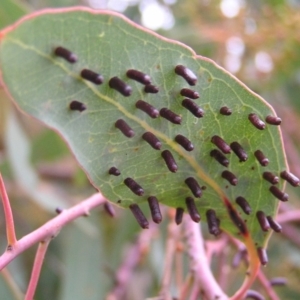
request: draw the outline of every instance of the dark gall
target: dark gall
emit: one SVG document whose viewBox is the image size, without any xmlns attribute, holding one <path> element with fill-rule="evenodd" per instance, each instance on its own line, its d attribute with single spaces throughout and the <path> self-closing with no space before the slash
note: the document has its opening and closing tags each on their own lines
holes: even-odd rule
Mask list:
<svg viewBox="0 0 300 300">
<path fill-rule="evenodd" d="M 70 102 L 69 106 L 70 110 L 72 110 L 81 112 L 85 110 L 86 110 L 86 105 L 81 102 L 77 101 L 78 100 L 74 100 Z"/>
<path fill-rule="evenodd" d="M 54 54 L 59 57 L 63 58 L 70 63 L 74 63 L 77 62 L 78 59 L 76 54 L 73 53 L 67 49 L 62 47 L 58 47 L 54 50 Z"/>
<path fill-rule="evenodd" d="M 132 92 L 132 88 L 119 78 L 116 76 L 114 77 L 113 77 L 109 80 L 109 84 L 110 88 L 114 89 L 120 93 L 124 96 L 126 97 L 130 96 Z"/>
<path fill-rule="evenodd" d="M 136 103 L 136 107 L 141 110 L 147 114 L 152 118 L 157 118 L 159 115 L 159 111 L 154 107 L 148 103 L 142 100 L 138 100 Z"/>
<path fill-rule="evenodd" d="M 236 203 L 240 206 L 244 213 L 248 215 L 250 214 L 252 210 L 249 204 L 245 198 L 240 196 L 236 198 Z"/>
<path fill-rule="evenodd" d="M 59 207 L 58 206 L 55 210 L 56 213 L 59 214 L 63 212 L 63 209 Z"/>
<path fill-rule="evenodd" d="M 131 69 L 126 72 L 127 77 L 145 85 L 147 85 L 151 83 L 151 79 L 150 76 L 139 71 L 137 70 Z"/>
<path fill-rule="evenodd" d="M 248 156 L 246 152 L 238 142 L 232 142 L 230 145 L 231 148 L 238 158 L 239 158 L 240 162 L 243 162 L 247 160 L 248 158 Z"/>
<path fill-rule="evenodd" d="M 219 150 L 215 149 L 210 152 L 210 156 L 212 157 L 218 162 L 222 165 L 226 167 L 228 167 L 229 163 L 229 161 Z"/>
<path fill-rule="evenodd" d="M 260 261 L 262 265 L 266 265 L 268 261 L 268 259 L 266 249 L 262 248 L 263 247 L 258 247 L 257 250 L 258 256 Z"/>
<path fill-rule="evenodd" d="M 232 110 L 226 106 L 224 106 L 220 108 L 220 114 L 227 116 L 231 115 L 232 114 Z"/>
<path fill-rule="evenodd" d="M 147 199 L 148 201 L 148 202 L 152 218 L 153 221 L 158 224 L 162 221 L 162 217 L 158 201 L 156 197 L 152 196 L 151 196 Z"/>
<path fill-rule="evenodd" d="M 274 174 L 270 172 L 263 172 L 263 178 L 269 182 L 274 185 L 275 183 L 276 185 L 279 181 L 279 177 Z"/>
<path fill-rule="evenodd" d="M 290 172 L 288 172 L 285 170 L 280 173 L 280 177 L 285 180 L 293 186 L 295 187 L 299 186 L 300 182 L 299 178 L 295 176 L 295 175 Z"/>
<path fill-rule="evenodd" d="M 221 231 L 220 232 L 219 224 L 218 220 L 216 216 L 215 210 L 211 209 L 210 209 L 206 211 L 206 215 L 208 227 L 210 234 L 215 235 L 215 236 L 219 235 Z"/>
<path fill-rule="evenodd" d="M 271 286 L 283 286 L 287 284 L 287 279 L 283 277 L 276 277 L 272 278 L 269 282 Z"/>
<path fill-rule="evenodd" d="M 87 80 L 97 85 L 98 85 L 102 84 L 104 79 L 103 76 L 97 73 L 87 69 L 83 69 L 81 72 L 81 76 L 82 78 Z"/>
<path fill-rule="evenodd" d="M 163 158 L 169 170 L 174 173 L 178 170 L 178 167 L 175 160 L 173 156 L 169 150 L 165 150 L 163 151 L 162 151 L 161 155 Z"/>
<path fill-rule="evenodd" d="M 131 204 L 129 207 L 132 212 L 138 223 L 143 229 L 147 229 L 149 228 L 149 224 L 148 221 L 138 205 L 136 204 Z"/>
<path fill-rule="evenodd" d="M 178 207 L 177 209 L 176 207 L 175 222 L 178 225 L 182 223 L 183 216 L 184 212 L 184 209 L 180 207 Z"/>
<path fill-rule="evenodd" d="M 194 146 L 189 139 L 188 139 L 182 135 L 178 134 L 177 136 L 176 134 L 175 140 L 178 144 L 182 146 L 186 151 L 192 151 L 194 148 Z"/>
<path fill-rule="evenodd" d="M 115 126 L 117 128 L 127 137 L 130 138 L 134 136 L 135 134 L 133 130 L 123 119 L 120 119 L 116 121 Z"/>
<path fill-rule="evenodd" d="M 269 189 L 272 194 L 278 199 L 284 202 L 288 201 L 289 196 L 288 194 L 283 192 L 276 187 L 277 186 L 272 185 Z"/>
<path fill-rule="evenodd" d="M 201 218 L 196 206 L 194 199 L 191 197 L 187 197 L 186 200 L 186 204 L 188 212 L 192 220 L 197 223 L 200 222 Z"/>
<path fill-rule="evenodd" d="M 265 297 L 258 292 L 254 290 L 248 290 L 246 294 L 244 299 L 262 300 L 265 300 Z"/>
<path fill-rule="evenodd" d="M 182 102 L 182 106 L 184 107 L 192 113 L 195 117 L 200 118 L 204 116 L 204 111 L 194 102 L 190 99 L 184 99 Z"/>
<path fill-rule="evenodd" d="M 111 167 L 108 172 L 110 175 L 118 176 L 122 173 L 115 167 Z"/>
<path fill-rule="evenodd" d="M 271 228 L 276 232 L 278 232 L 278 233 L 282 231 L 282 226 L 276 221 L 271 217 L 273 216 L 267 216 L 267 219 Z"/>
<path fill-rule="evenodd" d="M 256 158 L 260 164 L 260 165 L 264 167 L 268 165 L 269 163 L 268 157 L 267 159 L 261 150 L 258 150 L 254 152 L 254 154 Z"/>
<path fill-rule="evenodd" d="M 142 137 L 153 149 L 160 150 L 162 145 L 160 141 L 154 134 L 150 132 L 147 132 L 143 134 Z"/>
<path fill-rule="evenodd" d="M 180 76 L 184 78 L 186 80 L 189 85 L 193 86 L 195 85 L 197 81 L 197 77 L 191 70 L 186 67 L 182 65 L 177 65 L 175 68 L 175 73 Z"/>
<path fill-rule="evenodd" d="M 183 88 L 182 90 L 181 88 L 180 94 L 185 97 L 187 97 L 191 99 L 195 99 L 194 100 L 199 98 L 199 93 L 193 90 L 187 88 Z"/>
<path fill-rule="evenodd" d="M 185 183 L 189 188 L 195 197 L 200 198 L 202 196 L 202 192 L 200 187 L 198 183 L 195 178 L 192 177 L 188 177 L 185 181 Z"/>
<path fill-rule="evenodd" d="M 260 119 L 259 118 L 256 114 L 252 113 L 250 114 L 249 114 L 248 118 L 249 120 L 257 129 L 262 130 L 265 128 L 265 123 Z"/>
<path fill-rule="evenodd" d="M 270 226 L 265 214 L 263 211 L 257 211 L 256 216 L 262 230 L 266 232 L 270 229 Z"/>
<path fill-rule="evenodd" d="M 220 137 L 216 135 L 211 138 L 211 142 L 217 146 L 224 154 L 228 154 L 231 153 L 231 149 L 229 145 Z"/>
<path fill-rule="evenodd" d="M 109 202 L 105 202 L 104 205 L 104 209 L 107 214 L 111 217 L 115 217 L 115 210 L 113 205 Z"/>
<path fill-rule="evenodd" d="M 150 93 L 155 94 L 159 92 L 159 88 L 153 85 L 149 84 L 144 87 L 144 92 L 146 93 Z"/>
<path fill-rule="evenodd" d="M 229 215 L 231 219 L 235 225 L 243 235 L 247 234 L 247 232 L 248 232 L 244 222 L 243 221 L 239 216 L 237 212 L 235 211 L 231 205 L 229 206 L 227 206 L 227 208 Z"/>
<path fill-rule="evenodd" d="M 166 108 L 162 108 L 160 111 L 160 116 L 175 124 L 181 124 L 182 119 L 181 117 L 170 110 Z"/>
<path fill-rule="evenodd" d="M 226 170 L 224 171 L 223 171 L 221 175 L 222 175 L 222 177 L 228 181 L 231 185 L 236 186 L 238 182 L 238 180 L 235 175 L 231 172 L 227 170 Z"/>
<path fill-rule="evenodd" d="M 143 189 L 136 181 L 129 177 L 124 180 L 124 184 L 135 194 L 138 196 L 142 196 L 144 194 L 144 190 Z"/>
<path fill-rule="evenodd" d="M 265 120 L 266 120 L 267 123 L 271 125 L 277 125 L 277 126 L 281 124 L 282 121 L 281 118 L 269 115 L 268 115 Z"/>
</svg>

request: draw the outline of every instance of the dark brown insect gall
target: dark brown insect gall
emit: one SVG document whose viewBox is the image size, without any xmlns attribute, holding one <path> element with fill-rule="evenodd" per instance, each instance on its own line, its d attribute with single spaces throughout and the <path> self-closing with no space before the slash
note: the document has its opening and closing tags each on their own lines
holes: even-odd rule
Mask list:
<svg viewBox="0 0 300 300">
<path fill-rule="evenodd" d="M 248 156 L 246 152 L 238 142 L 232 142 L 230 145 L 231 148 L 236 155 L 240 160 L 240 162 L 243 162 L 247 160 L 248 158 Z"/>
<path fill-rule="evenodd" d="M 198 183 L 195 178 L 191 177 L 188 177 L 185 181 L 186 184 L 189 188 L 195 197 L 200 198 L 202 194 L 201 188 L 200 187 Z"/>
<path fill-rule="evenodd" d="M 229 161 L 219 150 L 215 149 L 211 151 L 210 154 L 211 157 L 216 158 L 214 159 L 222 165 L 226 167 L 228 167 L 229 163 Z"/>
<path fill-rule="evenodd" d="M 236 198 L 236 202 L 241 208 L 245 214 L 249 215 L 251 212 L 252 211 L 250 206 L 246 199 L 243 197 L 240 196 Z"/>
<path fill-rule="evenodd" d="M 271 286 L 283 286 L 287 284 L 287 279 L 283 277 L 276 277 L 272 278 L 269 282 Z"/>
<path fill-rule="evenodd" d="M 231 115 L 232 114 L 232 110 L 226 106 L 222 106 L 224 107 L 221 107 L 220 112 L 220 114 L 227 116 Z"/>
<path fill-rule="evenodd" d="M 186 151 L 191 151 L 195 148 L 194 147 L 190 140 L 189 140 L 185 137 L 182 135 L 178 134 L 177 136 L 176 134 L 175 140 L 178 144 L 182 146 Z"/>
<path fill-rule="evenodd" d="M 293 186 L 295 187 L 299 186 L 300 182 L 299 178 L 297 177 L 293 174 L 289 172 L 288 172 L 285 170 L 280 173 L 281 178 L 285 180 Z"/>
<path fill-rule="evenodd" d="M 288 195 L 288 194 L 283 192 L 276 187 L 277 186 L 272 185 L 269 189 L 272 194 L 278 199 L 284 202 L 288 201 L 289 196 Z"/>
<path fill-rule="evenodd" d="M 109 80 L 109 84 L 110 88 L 114 89 L 121 93 L 122 95 L 126 97 L 130 96 L 132 92 L 132 88 L 119 78 L 116 76 L 114 77 L 113 77 Z"/>
<path fill-rule="evenodd" d="M 123 119 L 120 119 L 116 121 L 115 126 L 117 128 L 122 132 L 125 136 L 130 138 L 134 136 L 135 134 L 133 130 Z"/>
<path fill-rule="evenodd" d="M 277 126 L 281 124 L 282 121 L 281 118 L 269 115 L 268 115 L 265 120 L 266 120 L 267 123 L 273 125 L 277 125 Z"/>
<path fill-rule="evenodd" d="M 157 118 L 159 115 L 159 111 L 154 107 L 148 103 L 142 100 L 138 100 L 136 103 L 136 107 L 146 113 L 152 118 Z"/>
<path fill-rule="evenodd" d="M 263 178 L 272 184 L 277 184 L 279 181 L 279 177 L 278 177 L 274 174 L 270 172 L 264 172 L 263 174 Z"/>
<path fill-rule="evenodd" d="M 223 153 L 228 154 L 231 152 L 231 148 L 230 147 L 222 138 L 216 135 L 211 138 L 211 142 L 217 146 Z"/>
<path fill-rule="evenodd" d="M 110 175 L 118 176 L 122 173 L 115 167 L 111 167 L 108 172 Z"/>
<path fill-rule="evenodd" d="M 259 118 L 256 114 L 252 113 L 250 114 L 249 114 L 248 118 L 249 120 L 257 129 L 262 130 L 265 128 L 265 123 L 260 119 Z"/>
<path fill-rule="evenodd" d="M 199 223 L 201 218 L 196 206 L 195 203 L 194 199 L 191 197 L 187 197 L 186 199 L 186 203 L 187 209 L 191 218 L 194 222 L 195 222 Z"/>
<path fill-rule="evenodd" d="M 175 124 L 181 124 L 182 119 L 181 117 L 170 110 L 166 108 L 162 108 L 160 111 L 160 116 Z"/>
<path fill-rule="evenodd" d="M 81 102 L 77 101 L 78 100 L 74 100 L 70 102 L 69 106 L 70 110 L 78 111 L 82 112 L 82 111 L 86 110 L 86 105 Z"/>
<path fill-rule="evenodd" d="M 254 154 L 256 158 L 262 167 L 263 166 L 267 166 L 269 163 L 268 157 L 267 159 L 261 150 L 256 150 Z"/>
<path fill-rule="evenodd" d="M 162 145 L 160 141 L 154 134 L 150 132 L 147 132 L 143 134 L 142 137 L 151 147 L 157 150 L 160 150 Z"/>
<path fill-rule="evenodd" d="M 185 88 L 184 88 L 182 89 L 181 89 L 180 93 L 182 96 L 187 97 L 191 99 L 198 99 L 199 97 L 199 93 L 193 90 Z"/>
<path fill-rule="evenodd" d="M 76 54 L 73 53 L 67 49 L 62 47 L 57 47 L 54 52 L 56 56 L 58 56 L 65 59 L 66 60 L 70 63 L 74 63 L 77 62 L 78 59 Z"/>
<path fill-rule="evenodd" d="M 270 229 L 270 226 L 268 221 L 266 217 L 264 212 L 262 211 L 257 211 L 256 216 L 262 230 L 266 232 Z"/>
<path fill-rule="evenodd" d="M 262 248 L 263 247 L 258 247 L 257 250 L 258 256 L 260 261 L 262 265 L 266 265 L 268 261 L 268 259 L 266 249 Z"/>
<path fill-rule="evenodd" d="M 206 211 L 206 215 L 208 226 L 208 227 L 210 234 L 215 235 L 215 236 L 219 235 L 221 231 L 220 231 L 218 219 L 217 219 L 215 211 L 212 209 L 210 209 Z"/>
<path fill-rule="evenodd" d="M 227 170 L 226 170 L 224 171 L 223 171 L 221 175 L 222 175 L 222 177 L 228 181 L 231 185 L 236 186 L 238 182 L 238 180 L 235 175 L 231 172 Z"/>
<path fill-rule="evenodd" d="M 129 177 L 124 180 L 124 184 L 135 194 L 139 196 L 142 196 L 144 194 L 144 190 L 143 189 L 136 181 Z"/>
<path fill-rule="evenodd" d="M 182 65 L 177 65 L 175 68 L 175 73 L 180 76 L 184 78 L 186 80 L 189 85 L 193 86 L 195 85 L 197 81 L 197 77 L 196 76 L 191 70 L 186 67 Z"/>
<path fill-rule="evenodd" d="M 149 84 L 151 83 L 151 79 L 150 76 L 139 71 L 137 70 L 131 69 L 126 72 L 127 77 L 129 77 L 129 78 L 139 82 L 145 85 Z"/>
<path fill-rule="evenodd" d="M 162 151 L 161 155 L 163 158 L 167 166 L 170 171 L 175 173 L 178 169 L 178 167 L 173 156 L 169 150 L 165 150 L 163 151 Z"/>
<path fill-rule="evenodd" d="M 99 74 L 87 69 L 83 69 L 81 72 L 81 76 L 82 78 L 87 80 L 97 85 L 99 85 L 104 82 L 102 81 L 104 80 L 103 76 Z"/>
<path fill-rule="evenodd" d="M 138 205 L 136 204 L 131 204 L 129 207 L 132 212 L 138 223 L 143 229 L 147 229 L 149 228 L 149 224 L 148 221 Z"/>
<path fill-rule="evenodd" d="M 204 116 L 204 111 L 194 102 L 190 99 L 184 99 L 182 102 L 182 106 L 184 107 L 192 113 L 195 117 L 200 118 Z"/>
<path fill-rule="evenodd" d="M 183 217 L 184 209 L 180 207 L 178 207 L 177 209 L 176 207 L 175 221 L 177 225 L 181 224 L 182 222 Z"/>
<path fill-rule="evenodd" d="M 152 218 L 153 221 L 158 224 L 162 221 L 162 217 L 158 201 L 156 197 L 152 196 L 151 196 L 147 199 L 148 201 L 148 202 Z"/>
<path fill-rule="evenodd" d="M 278 232 L 278 233 L 282 231 L 282 226 L 276 221 L 271 217 L 273 216 L 267 216 L 267 219 L 271 228 L 276 232 Z"/>
<path fill-rule="evenodd" d="M 113 205 L 109 202 L 105 202 L 104 204 L 104 208 L 106 212 L 110 217 L 114 217 L 115 215 L 115 210 Z"/>
<path fill-rule="evenodd" d="M 265 300 L 265 297 L 256 291 L 254 290 L 248 290 L 246 294 L 244 299 L 262 300 Z"/>
<path fill-rule="evenodd" d="M 147 93 L 152 93 L 154 94 L 159 92 L 159 88 L 153 85 L 149 84 L 144 87 L 144 92 Z"/>
</svg>

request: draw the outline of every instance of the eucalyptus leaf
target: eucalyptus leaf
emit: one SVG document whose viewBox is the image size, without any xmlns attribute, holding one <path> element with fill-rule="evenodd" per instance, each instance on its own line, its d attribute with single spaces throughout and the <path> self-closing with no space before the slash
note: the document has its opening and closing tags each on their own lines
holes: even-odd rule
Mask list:
<svg viewBox="0 0 300 300">
<path fill-rule="evenodd" d="M 262 231 L 256 217 L 256 212 L 260 210 L 271 216 L 275 216 L 279 202 L 269 190 L 271 185 L 261 174 L 267 170 L 277 175 L 287 168 L 279 127 L 267 123 L 262 131 L 256 128 L 249 119 L 249 114 L 255 114 L 263 123 L 267 115 L 276 116 L 272 107 L 233 76 L 209 59 L 197 55 L 188 47 L 178 42 L 169 40 L 142 28 L 117 13 L 96 11 L 83 8 L 50 10 L 28 16 L 15 25 L 1 32 L 0 63 L 3 81 L 17 105 L 20 109 L 45 123 L 62 135 L 92 183 L 110 200 L 125 208 L 134 203 L 139 204 L 146 202 L 149 196 L 156 196 L 159 202 L 168 206 L 186 208 L 185 198 L 195 196 L 185 182 L 187 178 L 193 177 L 202 189 L 202 197 L 194 199 L 203 219 L 208 209 L 214 209 L 222 229 L 240 238 L 249 230 L 257 246 L 264 246 L 270 234 Z M 210 153 L 218 147 L 211 141 L 213 136 L 220 136 L 228 145 L 237 141 L 247 153 L 247 159 L 239 157 L 232 151 L 224 156 L 230 161 L 228 167 L 221 165 Z M 129 69 L 138 70 L 150 76 L 152 84 L 160 91 L 154 94 L 145 92 L 144 85 L 126 75 Z M 135 104 L 141 99 L 160 111 L 161 116 L 156 117 L 157 111 L 151 117 Z M 161 150 L 154 149 L 142 137 L 145 132 L 152 132 L 161 143 Z M 167 149 L 172 154 L 179 170 L 169 170 L 161 154 Z M 245 197 L 252 209 L 252 214 L 245 215 L 235 202 L 238 196 Z M 180 94 L 183 88 L 191 89 L 200 95 L 199 99 L 183 101 L 186 97 Z M 84 68 L 97 73 L 102 84 L 94 84 L 92 79 L 81 75 Z M 142 188 L 135 195 L 126 184 L 125 178 L 133 178 Z M 269 165 L 261 166 L 254 154 L 255 150 L 260 150 L 268 157 Z M 170 122 L 162 112 L 165 107 L 178 115 L 177 124 Z M 221 175 L 226 170 L 232 172 L 239 181 L 233 186 Z M 109 80 L 117 76 L 125 85 L 125 93 L 114 88 L 116 83 Z M 177 135 L 183 135 L 193 146 L 186 147 L 177 139 Z M 116 167 L 121 173 L 120 177 L 109 174 L 110 167 Z M 58 47 L 70 51 L 67 57 L 55 51 Z M 226 106 L 233 112 L 229 114 L 220 113 L 220 109 Z M 180 69 L 187 72 L 191 79 L 178 75 Z M 116 121 L 122 119 L 132 131 L 123 127 Z M 284 181 L 280 178 L 277 186 L 281 191 L 284 187 Z M 195 74 L 197 82 L 192 78 Z"/>
</svg>

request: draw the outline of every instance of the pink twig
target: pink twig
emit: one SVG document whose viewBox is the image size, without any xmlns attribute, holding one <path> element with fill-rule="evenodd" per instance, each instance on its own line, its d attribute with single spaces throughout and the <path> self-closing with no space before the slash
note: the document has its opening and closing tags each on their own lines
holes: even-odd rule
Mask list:
<svg viewBox="0 0 300 300">
<path fill-rule="evenodd" d="M 264 288 L 268 295 L 270 299 L 271 300 L 280 300 L 280 299 L 276 293 L 273 288 L 270 284 L 269 280 L 267 279 L 265 275 L 262 271 L 263 270 L 259 270 L 258 275 L 258 279 Z"/>
<path fill-rule="evenodd" d="M 187 241 L 187 251 L 190 258 L 190 266 L 191 270 L 194 275 L 194 286 L 198 287 L 198 293 L 201 288 L 201 293 L 205 299 L 215 299 L 224 300 L 229 298 L 222 290 L 219 285 L 216 281 L 213 275 L 205 252 L 203 239 L 200 225 L 194 222 L 189 218 L 185 218 L 184 222 L 184 226 L 185 234 Z"/>
<path fill-rule="evenodd" d="M 136 241 L 129 249 L 126 254 L 123 262 L 118 270 L 117 270 L 115 278 L 116 283 L 113 289 L 106 298 L 108 300 L 114 300 L 123 299 L 128 287 L 128 283 L 132 277 L 134 270 L 137 266 L 141 259 L 143 255 L 148 249 L 153 238 L 157 231 L 157 226 L 153 226 L 148 229 L 141 231 Z"/>
<path fill-rule="evenodd" d="M 36 230 L 25 236 L 15 243 L 14 247 L 12 249 L 8 249 L 0 258 L 0 270 L 11 262 L 13 259 L 33 245 L 50 237 L 55 237 L 61 228 L 66 224 L 81 216 L 85 215 L 92 209 L 108 201 L 99 193 L 98 193 L 84 200 L 78 204 L 68 209 L 62 211 L 59 215 L 52 219 Z"/>
<path fill-rule="evenodd" d="M 2 199 L 5 217 L 6 225 L 6 230 L 8 246 L 9 248 L 14 247 L 17 241 L 15 233 L 14 223 L 13 216 L 9 200 L 4 183 L 1 173 L 0 174 L 0 194 Z"/>
<path fill-rule="evenodd" d="M 32 300 L 34 296 L 37 285 L 39 279 L 42 266 L 43 262 L 48 246 L 50 242 L 50 238 L 46 239 L 48 240 L 42 241 L 40 242 L 37 251 L 32 271 L 30 280 L 25 297 L 25 300 Z"/>
<path fill-rule="evenodd" d="M 279 223 L 283 223 L 296 221 L 300 221 L 300 210 L 298 209 L 299 210 L 294 210 L 283 212 L 279 214 L 278 214 L 277 218 L 276 218 Z"/>
</svg>

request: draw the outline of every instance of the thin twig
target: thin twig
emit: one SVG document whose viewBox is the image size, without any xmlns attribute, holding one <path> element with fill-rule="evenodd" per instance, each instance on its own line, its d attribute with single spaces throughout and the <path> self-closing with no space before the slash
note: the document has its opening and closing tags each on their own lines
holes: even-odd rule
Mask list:
<svg viewBox="0 0 300 300">
<path fill-rule="evenodd" d="M 262 271 L 263 270 L 259 270 L 258 275 L 258 279 L 264 288 L 268 295 L 270 299 L 271 300 L 280 300 L 280 299 L 276 293 L 273 288 L 270 284 L 269 280 L 267 279 L 265 275 Z"/>
<path fill-rule="evenodd" d="M 23 300 L 24 298 L 24 296 L 20 289 L 12 277 L 10 273 L 7 268 L 3 268 L 1 271 L 1 274 L 3 278 L 7 284 L 10 289 L 10 290 L 14 296 L 15 299 L 18 300 Z"/>
<path fill-rule="evenodd" d="M 219 285 L 216 281 L 213 275 L 205 252 L 203 239 L 200 226 L 189 218 L 185 218 L 184 222 L 184 226 L 185 234 L 187 241 L 187 251 L 190 258 L 190 267 L 191 271 L 194 275 L 194 286 L 197 286 L 199 292 L 201 289 L 201 294 L 205 298 L 209 300 L 217 299 L 222 300 L 228 299 L 228 297 L 222 290 Z"/>
<path fill-rule="evenodd" d="M 279 214 L 278 215 L 276 219 L 279 223 L 284 223 L 296 221 L 300 222 L 300 210 L 298 209 L 299 210 L 294 210 L 283 212 Z"/>
<path fill-rule="evenodd" d="M 25 236 L 16 242 L 13 249 L 8 249 L 4 252 L 0 258 L 0 271 L 13 260 L 13 259 L 33 245 L 50 237 L 54 237 L 63 226 L 79 217 L 86 215 L 90 210 L 106 202 L 106 200 L 101 193 L 97 193 L 68 209 L 66 209 L 60 214 L 49 221 L 39 228 Z"/>
<path fill-rule="evenodd" d="M 106 298 L 108 300 L 114 300 L 123 299 L 128 287 L 128 283 L 132 277 L 135 267 L 136 268 L 145 252 L 147 251 L 153 238 L 157 232 L 157 226 L 153 226 L 148 229 L 141 231 L 135 243 L 130 247 L 126 253 L 125 258 L 123 262 L 117 271 L 115 277 L 115 281 L 116 283 L 113 289 Z"/>
<path fill-rule="evenodd" d="M 14 223 L 13 216 L 9 200 L 4 183 L 1 173 L 0 174 L 0 194 L 2 199 L 5 217 L 6 227 L 6 231 L 8 246 L 10 248 L 14 247 L 17 241 L 15 233 Z"/>
<path fill-rule="evenodd" d="M 25 300 L 32 300 L 34 296 L 39 278 L 43 262 L 48 246 L 50 242 L 50 238 L 46 239 L 48 240 L 42 241 L 40 242 L 37 251 L 35 258 L 33 267 L 30 280 L 25 297 Z"/>
</svg>

